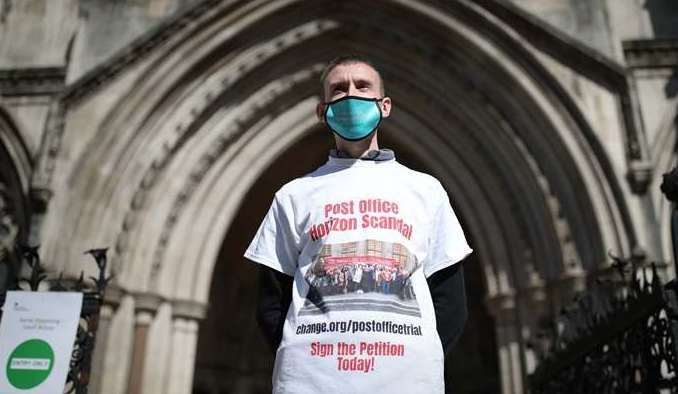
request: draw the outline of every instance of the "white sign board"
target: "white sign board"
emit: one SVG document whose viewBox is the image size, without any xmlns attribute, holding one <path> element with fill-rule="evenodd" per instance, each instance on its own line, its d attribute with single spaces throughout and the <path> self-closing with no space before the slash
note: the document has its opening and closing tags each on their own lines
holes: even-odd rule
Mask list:
<svg viewBox="0 0 678 394">
<path fill-rule="evenodd" d="M 65 385 L 82 306 L 82 293 L 9 291 L 4 304 L 2 318 L 0 322 L 0 393 L 47 393 L 51 394 L 62 393 Z"/>
</svg>

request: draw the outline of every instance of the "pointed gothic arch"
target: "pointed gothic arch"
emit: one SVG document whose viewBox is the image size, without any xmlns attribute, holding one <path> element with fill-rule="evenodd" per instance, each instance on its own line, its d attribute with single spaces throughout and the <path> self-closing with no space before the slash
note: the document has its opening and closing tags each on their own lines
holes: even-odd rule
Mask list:
<svg viewBox="0 0 678 394">
<path fill-rule="evenodd" d="M 358 51 L 369 54 L 381 67 L 396 110 L 382 131 L 413 150 L 450 191 L 473 239 L 485 241 L 475 247 L 483 266 L 489 304 L 498 321 L 505 392 L 522 392 L 524 375 L 531 361 L 524 359 L 524 333 L 536 324 L 532 309 L 547 313 L 575 288 L 584 284 L 587 273 L 605 265 L 605 251 L 627 252 L 636 242 L 617 181 L 594 133 L 567 93 L 506 25 L 489 17 L 469 1 L 449 6 L 423 1 L 374 2 L 370 15 L 363 13 L 361 3 L 283 1 L 224 2 L 195 11 L 190 21 L 176 26 L 125 71 L 114 68 L 116 81 L 87 94 L 102 115 L 89 124 L 75 121 L 53 135 L 66 143 L 86 134 L 86 141 L 71 150 L 76 158 L 53 180 L 71 189 L 53 203 L 67 213 L 46 223 L 46 233 L 56 233 L 59 226 L 71 229 L 73 238 L 83 245 L 115 244 L 114 262 L 118 286 L 124 293 L 150 295 L 182 319 L 192 314 L 181 309 L 186 305 L 206 306 L 212 274 L 223 239 L 249 188 L 279 154 L 316 129 L 314 112 L 318 75 L 323 63 L 338 53 Z M 90 108 L 83 101 L 83 83 L 77 83 L 62 96 L 66 119 L 82 117 Z M 56 264 L 68 269 L 71 255 L 50 239 L 47 246 Z M 186 346 L 176 341 L 194 340 L 194 325 L 191 333 L 162 338 L 172 346 Z M 190 365 L 171 364 L 165 376 Z M 168 316 L 162 324 L 177 328 Z M 68 205 L 73 196 L 80 204 Z"/>
</svg>

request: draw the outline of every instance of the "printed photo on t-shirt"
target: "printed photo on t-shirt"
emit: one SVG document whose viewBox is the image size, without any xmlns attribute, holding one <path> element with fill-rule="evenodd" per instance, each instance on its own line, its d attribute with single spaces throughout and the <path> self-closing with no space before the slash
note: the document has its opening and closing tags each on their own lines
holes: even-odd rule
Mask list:
<svg viewBox="0 0 678 394">
<path fill-rule="evenodd" d="M 369 240 L 324 245 L 305 274 L 305 279 L 310 286 L 304 305 L 299 312 L 299 316 L 324 314 L 330 312 L 361 310 L 385 312 L 421 317 L 420 312 L 410 278 L 419 265 L 416 257 L 403 244 Z"/>
</svg>

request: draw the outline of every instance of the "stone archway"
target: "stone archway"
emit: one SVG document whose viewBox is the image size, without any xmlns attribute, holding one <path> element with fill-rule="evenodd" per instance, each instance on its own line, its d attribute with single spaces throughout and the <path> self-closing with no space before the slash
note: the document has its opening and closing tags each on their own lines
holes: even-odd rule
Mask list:
<svg viewBox="0 0 678 394">
<path fill-rule="evenodd" d="M 73 251 L 89 246 L 115 243 L 113 268 L 121 300 L 111 324 L 109 343 L 118 347 L 107 354 L 104 365 L 133 365 L 128 370 L 107 378 L 114 392 L 124 392 L 129 385 L 148 382 L 147 390 L 190 392 L 198 322 L 204 315 L 215 265 L 225 237 L 249 190 L 280 154 L 315 130 L 314 106 L 317 101 L 317 77 L 323 63 L 338 53 L 359 51 L 369 54 L 383 70 L 387 90 L 397 106 L 386 130 L 396 145 L 408 148 L 448 188 L 476 246 L 486 289 L 486 302 L 494 317 L 503 393 L 523 393 L 525 375 L 535 364 L 524 342 L 537 325 L 536 317 L 556 309 L 573 290 L 585 285 L 587 271 L 604 266 L 606 250 L 625 252 L 636 242 L 615 178 L 594 134 L 555 80 L 523 46 L 508 27 L 482 13 L 469 1 L 433 5 L 424 1 L 370 2 L 375 12 L 368 15 L 361 12 L 362 3 L 278 1 L 226 2 L 199 10 L 146 57 L 101 95 L 81 104 L 69 95 L 65 130 L 53 133 L 76 159 L 62 167 L 52 182 L 65 192 L 56 198 L 44 228 L 45 234 L 59 234 L 61 228 L 72 229 Z M 53 237 L 46 240 L 47 258 L 66 270 L 74 259 Z"/>
</svg>

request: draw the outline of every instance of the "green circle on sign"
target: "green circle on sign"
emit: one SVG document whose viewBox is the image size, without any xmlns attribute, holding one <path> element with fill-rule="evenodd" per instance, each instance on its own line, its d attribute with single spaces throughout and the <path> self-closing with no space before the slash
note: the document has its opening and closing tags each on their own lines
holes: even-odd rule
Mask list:
<svg viewBox="0 0 678 394">
<path fill-rule="evenodd" d="M 19 389 L 30 389 L 37 386 L 46 380 L 52 370 L 54 359 L 54 352 L 48 343 L 39 339 L 31 339 L 22 343 L 14 349 L 9 358 L 7 363 L 6 370 L 8 381 L 15 387 Z"/>
</svg>

